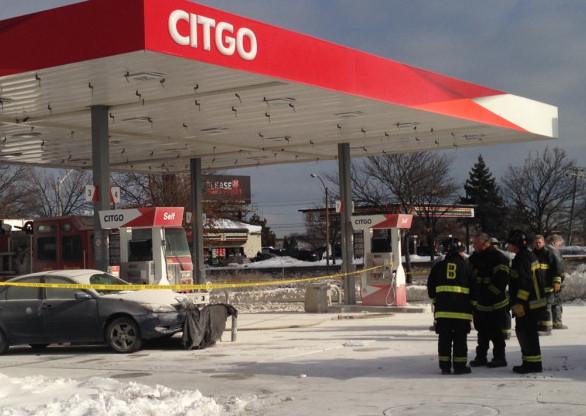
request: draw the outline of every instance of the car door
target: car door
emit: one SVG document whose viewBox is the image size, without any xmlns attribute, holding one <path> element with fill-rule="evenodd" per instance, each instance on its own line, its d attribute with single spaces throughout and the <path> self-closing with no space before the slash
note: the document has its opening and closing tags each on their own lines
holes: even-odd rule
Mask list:
<svg viewBox="0 0 586 416">
<path fill-rule="evenodd" d="M 97 300 L 92 294 L 89 298 L 81 299 L 76 298 L 76 293 L 90 293 L 79 289 L 55 288 L 45 288 L 43 297 L 42 308 L 44 327 L 44 332 L 49 342 L 96 342 L 103 338 L 99 336 L 98 321 Z M 52 276 L 46 276 L 44 282 L 54 284 L 74 284 L 75 282 L 67 278 Z"/>
<path fill-rule="evenodd" d="M 41 308 L 41 289 L 37 287 L 23 287 L 7 286 L 0 294 L 0 321 L 11 344 L 22 343 L 43 343 L 43 328 Z M 20 279 L 14 282 L 23 283 L 41 283 L 41 276 L 34 276 Z"/>
</svg>

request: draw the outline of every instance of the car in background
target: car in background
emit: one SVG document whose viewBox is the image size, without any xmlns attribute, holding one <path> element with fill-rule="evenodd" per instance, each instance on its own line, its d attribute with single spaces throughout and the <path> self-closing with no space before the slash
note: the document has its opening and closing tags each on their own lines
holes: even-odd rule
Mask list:
<svg viewBox="0 0 586 416">
<path fill-rule="evenodd" d="M 140 349 L 144 340 L 166 337 L 182 331 L 185 318 L 185 314 L 181 303 L 187 296 L 169 290 L 111 291 L 88 289 L 23 287 L 18 286 L 0 286 L 0 354 L 6 353 L 11 345 L 29 344 L 35 349 L 42 349 L 53 343 L 72 343 L 87 344 L 106 343 L 115 351 L 121 353 L 131 353 Z M 7 282 L 23 283 L 80 284 L 110 284 L 129 285 L 125 281 L 99 270 L 60 270 L 30 274 L 11 279 Z"/>
</svg>

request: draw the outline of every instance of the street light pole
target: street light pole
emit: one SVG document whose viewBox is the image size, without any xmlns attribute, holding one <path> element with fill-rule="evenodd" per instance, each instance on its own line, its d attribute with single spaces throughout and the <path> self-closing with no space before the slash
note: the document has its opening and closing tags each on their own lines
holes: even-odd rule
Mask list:
<svg viewBox="0 0 586 416">
<path fill-rule="evenodd" d="M 329 266 L 330 262 L 330 247 L 329 236 L 330 232 L 329 219 L 329 202 L 328 189 L 321 177 L 315 173 L 310 173 L 310 177 L 319 179 L 324 189 L 325 193 L 326 227 L 326 265 Z"/>
<path fill-rule="evenodd" d="M 573 220 L 576 194 L 577 190 L 577 182 L 579 178 L 585 178 L 585 168 L 575 167 L 569 169 L 569 170 L 565 175 L 569 177 L 574 177 L 574 182 L 573 186 L 572 199 L 570 211 L 569 226 L 567 238 L 567 245 L 571 245 L 572 241 L 573 225 Z"/>
</svg>

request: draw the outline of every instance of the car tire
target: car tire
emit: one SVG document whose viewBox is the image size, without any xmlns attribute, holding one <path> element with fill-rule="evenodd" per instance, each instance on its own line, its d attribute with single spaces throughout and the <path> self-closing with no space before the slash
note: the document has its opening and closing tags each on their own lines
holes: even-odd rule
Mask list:
<svg viewBox="0 0 586 416">
<path fill-rule="evenodd" d="M 9 344 L 7 339 L 5 335 L 1 329 L 0 332 L 0 355 L 4 354 L 8 351 L 9 347 Z"/>
<path fill-rule="evenodd" d="M 142 346 L 142 340 L 138 326 L 134 320 L 128 317 L 121 317 L 115 319 L 108 324 L 106 331 L 106 339 L 108 344 L 115 352 L 122 353 L 131 353 L 140 350 Z"/>
<path fill-rule="evenodd" d="M 39 351 L 43 350 L 47 348 L 49 344 L 29 344 L 31 348 L 35 351 Z"/>
</svg>

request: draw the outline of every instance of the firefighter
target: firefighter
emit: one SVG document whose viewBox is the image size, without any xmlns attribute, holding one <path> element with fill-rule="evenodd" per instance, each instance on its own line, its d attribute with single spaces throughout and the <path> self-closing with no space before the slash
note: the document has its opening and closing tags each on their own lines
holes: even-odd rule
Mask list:
<svg viewBox="0 0 586 416">
<path fill-rule="evenodd" d="M 508 257 L 491 244 L 491 238 L 485 233 L 476 234 L 473 242 L 475 251 L 469 260 L 475 275 L 476 287 L 476 299 L 473 299 L 474 307 L 474 325 L 477 332 L 477 339 L 476 356 L 470 363 L 471 367 L 484 366 L 491 368 L 508 366 L 505 354 L 506 340 L 510 334 L 511 323 L 507 291 L 510 270 Z M 493 359 L 489 362 L 486 358 L 491 342 L 493 346 Z"/>
<path fill-rule="evenodd" d="M 527 235 L 519 229 L 511 232 L 507 241 L 509 251 L 516 254 L 511 266 L 511 278 L 509 288 L 510 302 L 512 306 L 512 311 L 516 321 L 515 331 L 520 344 L 522 355 L 522 365 L 513 367 L 514 372 L 522 374 L 537 372 L 542 372 L 542 361 L 538 331 L 538 323 L 542 318 L 547 302 L 544 289 L 545 276 L 536 257 L 528 247 Z"/>
<path fill-rule="evenodd" d="M 471 289 L 473 293 L 473 276 L 472 271 L 464 258 L 464 247 L 458 240 L 452 239 L 448 245 L 448 250 L 444 259 L 432 267 L 427 283 L 429 296 L 435 303 L 434 315 L 436 322 L 436 332 L 439 336 L 438 344 L 439 364 L 442 374 L 451 374 L 452 365 L 455 374 L 466 374 L 472 372 L 467 363 L 467 335 L 470 331 L 472 316 Z"/>
<path fill-rule="evenodd" d="M 558 274 L 552 278 L 552 287 L 553 291 L 551 307 L 551 312 L 553 323 L 553 329 L 567 329 L 568 327 L 562 323 L 562 315 L 563 311 L 562 304 L 562 300 L 560 295 L 565 274 L 565 265 L 559 250 L 561 246 L 563 246 L 564 242 L 563 238 L 558 234 L 553 234 L 547 237 L 548 248 L 551 250 L 555 257 Z"/>
<path fill-rule="evenodd" d="M 534 237 L 533 244 L 533 252 L 539 261 L 540 267 L 545 276 L 545 294 L 547 301 L 547 306 L 546 311 L 543 315 L 543 319 L 539 323 L 540 335 L 551 335 L 553 325 L 552 316 L 552 305 L 554 301 L 554 281 L 559 292 L 559 287 L 561 283 L 560 262 L 558 258 L 551 248 L 546 246 L 544 235 L 539 234 Z"/>
</svg>

